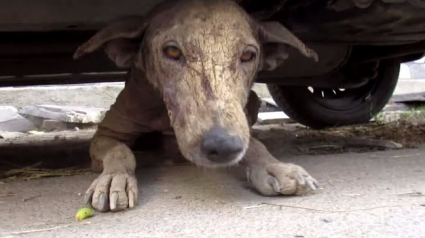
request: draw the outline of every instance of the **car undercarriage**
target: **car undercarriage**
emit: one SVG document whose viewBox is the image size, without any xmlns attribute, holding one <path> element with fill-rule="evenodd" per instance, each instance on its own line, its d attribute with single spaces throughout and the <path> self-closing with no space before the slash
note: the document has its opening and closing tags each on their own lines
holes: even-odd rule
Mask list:
<svg viewBox="0 0 425 238">
<path fill-rule="evenodd" d="M 276 70 L 269 72 L 261 72 L 258 76 L 257 82 L 268 84 L 270 92 L 275 100 L 289 116 L 309 126 L 319 128 L 328 126 L 343 125 L 368 121 L 374 115 L 379 112 L 388 101 L 397 82 L 400 63 L 415 60 L 424 56 L 425 48 L 425 1 L 414 0 L 279 0 L 266 2 L 253 0 L 238 0 L 239 4 L 258 20 L 276 20 L 281 22 L 298 37 L 319 54 L 319 63 L 304 57 L 293 49 L 289 49 L 290 57 Z M 72 55 L 76 48 L 97 30 L 115 18 L 126 15 L 142 15 L 162 0 L 146 1 L 127 0 L 118 2 L 106 0 L 100 4 L 94 0 L 77 1 L 47 0 L 8 0 L 2 2 L 3 6 L 0 11 L 0 86 L 13 86 L 123 81 L 125 73 L 108 60 L 101 51 L 78 60 L 73 60 Z M 299 97 L 305 97 L 300 102 Z"/>
</svg>

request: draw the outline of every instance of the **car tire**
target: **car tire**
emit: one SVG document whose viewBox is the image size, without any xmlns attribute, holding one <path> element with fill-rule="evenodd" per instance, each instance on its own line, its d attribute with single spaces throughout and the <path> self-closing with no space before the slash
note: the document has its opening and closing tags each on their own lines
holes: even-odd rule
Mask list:
<svg viewBox="0 0 425 238">
<path fill-rule="evenodd" d="M 275 101 L 289 117 L 302 124 L 312 128 L 319 129 L 328 127 L 350 125 L 367 122 L 383 109 L 391 97 L 397 84 L 400 67 L 400 62 L 397 60 L 385 60 L 376 65 L 375 77 L 371 79 L 364 85 L 357 88 L 343 89 L 337 89 L 287 86 L 269 84 L 268 88 L 272 97 Z M 353 76 L 347 74 L 343 77 L 348 77 Z"/>
</svg>

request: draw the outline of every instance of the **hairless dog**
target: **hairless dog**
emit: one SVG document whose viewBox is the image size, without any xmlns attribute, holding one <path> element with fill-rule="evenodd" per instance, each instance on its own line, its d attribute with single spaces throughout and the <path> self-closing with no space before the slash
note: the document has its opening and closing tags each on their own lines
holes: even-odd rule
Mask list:
<svg viewBox="0 0 425 238">
<path fill-rule="evenodd" d="M 299 166 L 279 161 L 271 155 L 262 143 L 250 136 L 250 128 L 256 120 L 259 106 L 258 96 L 251 90 L 256 74 L 262 70 L 273 70 L 288 57 L 287 50 L 291 46 L 305 56 L 317 61 L 318 55 L 306 46 L 279 22 L 261 22 L 254 19 L 235 2 L 226 0 L 210 1 L 165 1 L 144 16 L 132 16 L 118 19 L 98 32 L 75 52 L 74 59 L 102 48 L 108 56 L 118 67 L 128 69 L 128 79 L 125 87 L 100 124 L 91 144 L 90 152 L 93 167 L 102 172 L 86 191 L 86 201 L 99 211 L 117 211 L 134 207 L 137 202 L 138 188 L 135 176 L 136 160 L 130 147 L 140 135 L 155 132 L 174 131 L 181 154 L 188 160 L 200 166 L 214 168 L 241 165 L 246 167 L 248 180 L 264 196 L 287 195 L 303 195 L 317 189 L 317 181 Z"/>
</svg>

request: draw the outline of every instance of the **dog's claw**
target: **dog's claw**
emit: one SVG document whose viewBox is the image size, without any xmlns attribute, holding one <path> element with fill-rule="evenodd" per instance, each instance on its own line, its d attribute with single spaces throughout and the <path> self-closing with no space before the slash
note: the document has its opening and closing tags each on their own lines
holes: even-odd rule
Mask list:
<svg viewBox="0 0 425 238">
<path fill-rule="evenodd" d="M 314 180 L 307 179 L 306 182 L 309 188 L 313 190 L 313 191 L 317 189 L 318 187 L 318 185 L 316 181 Z"/>
<path fill-rule="evenodd" d="M 273 189 L 276 193 L 280 193 L 280 189 L 281 191 L 280 186 L 278 180 L 274 177 L 269 177 L 268 180 L 269 184 L 273 187 Z"/>
<path fill-rule="evenodd" d="M 304 176 L 300 173 L 297 171 L 295 176 L 299 185 L 304 185 L 306 184 L 306 180 Z"/>
<path fill-rule="evenodd" d="M 91 204 L 91 202 L 94 191 L 94 190 L 90 188 L 86 191 L 84 199 L 84 202 L 87 204 Z"/>
<path fill-rule="evenodd" d="M 104 211 L 106 208 L 107 200 L 107 196 L 103 193 L 101 193 L 99 197 L 99 202 L 98 207 L 99 211 Z"/>
<path fill-rule="evenodd" d="M 134 195 L 132 191 L 129 191 L 128 195 L 129 197 L 129 207 L 132 208 L 133 208 L 135 204 L 135 200 Z"/>
<path fill-rule="evenodd" d="M 110 208 L 111 210 L 115 210 L 117 206 L 118 198 L 118 194 L 117 192 L 113 192 L 110 196 Z"/>
</svg>

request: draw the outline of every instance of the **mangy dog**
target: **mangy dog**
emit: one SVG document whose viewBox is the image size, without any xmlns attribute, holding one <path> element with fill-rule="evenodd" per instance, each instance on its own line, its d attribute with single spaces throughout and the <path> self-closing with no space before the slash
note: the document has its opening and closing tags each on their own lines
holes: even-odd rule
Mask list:
<svg viewBox="0 0 425 238">
<path fill-rule="evenodd" d="M 130 147 L 137 137 L 144 133 L 173 130 L 181 153 L 188 160 L 200 166 L 217 168 L 241 164 L 247 168 L 248 179 L 262 195 L 300 195 L 316 189 L 318 184 L 304 169 L 296 165 L 280 162 L 271 155 L 262 143 L 250 136 L 250 125 L 255 122 L 259 104 L 256 95 L 250 91 L 257 73 L 262 70 L 274 70 L 287 56 L 286 51 L 287 47 L 294 47 L 307 57 L 317 60 L 317 55 L 278 22 L 259 22 L 250 17 L 242 8 L 232 1 L 187 1 L 172 1 L 161 4 L 145 16 L 123 18 L 103 28 L 76 51 L 74 59 L 103 47 L 110 59 L 119 67 L 129 68 L 127 84 L 102 121 L 92 141 L 90 152 L 94 168 L 103 171 L 86 192 L 86 201 L 99 211 L 116 211 L 132 207 L 137 203 L 138 189 L 135 175 L 136 161 Z"/>
</svg>

